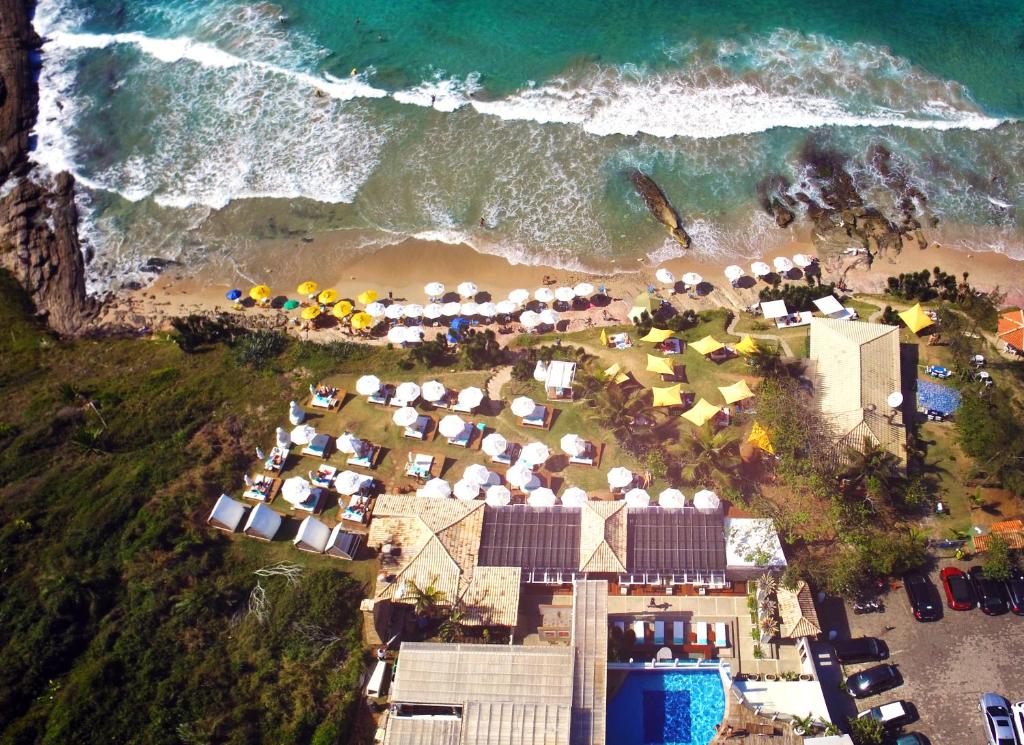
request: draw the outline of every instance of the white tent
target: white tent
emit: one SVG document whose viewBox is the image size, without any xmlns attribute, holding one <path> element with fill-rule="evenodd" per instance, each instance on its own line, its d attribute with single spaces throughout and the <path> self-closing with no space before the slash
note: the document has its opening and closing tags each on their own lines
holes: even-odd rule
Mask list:
<svg viewBox="0 0 1024 745">
<path fill-rule="evenodd" d="M 789 312 L 783 300 L 760 302 L 762 313 L 765 319 L 774 319 L 788 316 Z"/>
<path fill-rule="evenodd" d="M 494 432 L 483 438 L 482 447 L 483 452 L 492 457 L 500 456 L 506 452 L 508 448 L 508 443 L 507 439 L 498 433 Z"/>
<path fill-rule="evenodd" d="M 589 498 L 586 491 L 578 487 L 570 487 L 563 492 L 561 499 L 562 505 L 566 507 L 580 507 L 587 502 Z"/>
<path fill-rule="evenodd" d="M 684 274 L 682 278 L 683 283 L 688 286 L 695 287 L 703 282 L 703 279 L 701 275 L 695 272 L 689 272 Z"/>
<path fill-rule="evenodd" d="M 356 380 L 356 390 L 359 395 L 370 396 L 378 393 L 381 387 L 381 381 L 377 376 L 371 375 L 365 375 Z"/>
<path fill-rule="evenodd" d="M 291 442 L 297 445 L 308 445 L 317 435 L 315 428 L 309 425 L 303 424 L 296 427 L 291 431 L 290 436 Z"/>
<path fill-rule="evenodd" d="M 661 507 L 668 508 L 682 508 L 685 504 L 685 496 L 680 490 L 673 488 L 667 488 L 659 494 L 658 502 Z"/>
<path fill-rule="evenodd" d="M 763 262 L 755 262 L 751 264 L 751 270 L 754 275 L 758 277 L 762 277 L 771 273 L 771 267 L 767 264 Z"/>
<path fill-rule="evenodd" d="M 425 285 L 424 292 L 430 298 L 442 296 L 445 292 L 445 284 L 435 281 Z"/>
<path fill-rule="evenodd" d="M 499 484 L 488 487 L 485 500 L 487 505 L 497 507 L 505 506 L 509 504 L 511 500 L 511 494 L 509 488 Z"/>
<path fill-rule="evenodd" d="M 773 261 L 773 265 L 777 271 L 784 274 L 792 270 L 794 266 L 793 262 L 788 258 L 784 256 L 778 256 Z"/>
<path fill-rule="evenodd" d="M 519 319 L 524 328 L 531 329 L 541 325 L 541 320 L 539 314 L 531 310 L 527 310 L 522 313 Z"/>
<path fill-rule="evenodd" d="M 555 326 L 558 322 L 560 317 L 557 311 L 550 309 L 543 309 L 538 315 L 541 324 Z"/>
<path fill-rule="evenodd" d="M 593 294 L 594 290 L 594 286 L 591 283 L 583 282 L 574 286 L 574 292 L 578 298 L 587 298 Z"/>
<path fill-rule="evenodd" d="M 498 314 L 498 312 L 496 304 L 492 302 L 485 302 L 479 304 L 477 312 L 481 316 L 487 318 L 492 318 Z"/>
<path fill-rule="evenodd" d="M 404 317 L 411 319 L 417 319 L 423 316 L 424 309 L 422 305 L 416 304 L 407 304 L 404 309 Z"/>
<path fill-rule="evenodd" d="M 375 301 L 365 305 L 364 312 L 374 318 L 379 318 L 385 315 L 386 311 L 386 306 L 380 302 Z"/>
<path fill-rule="evenodd" d="M 218 499 L 207 521 L 212 527 L 229 532 L 234 532 L 245 515 L 246 508 L 244 504 L 233 499 L 228 495 L 222 494 Z"/>
<path fill-rule="evenodd" d="M 451 317 L 457 316 L 461 311 L 461 304 L 457 302 L 447 302 L 442 307 L 443 315 Z"/>
<path fill-rule="evenodd" d="M 832 295 L 827 296 L 813 301 L 815 305 L 824 315 L 837 320 L 849 320 L 856 317 L 855 312 L 845 307 Z"/>
<path fill-rule="evenodd" d="M 351 432 L 345 432 L 336 439 L 336 447 L 340 453 L 349 454 L 354 454 L 362 448 L 363 442 Z"/>
<path fill-rule="evenodd" d="M 300 524 L 296 536 L 293 540 L 293 544 L 300 550 L 312 553 L 324 553 L 331 535 L 331 529 L 313 516 L 307 516 Z"/>
<path fill-rule="evenodd" d="M 801 268 L 805 268 L 809 266 L 813 263 L 813 258 L 804 254 L 798 254 L 793 255 L 793 261 L 795 265 Z"/>
<path fill-rule="evenodd" d="M 444 315 L 444 309 L 442 305 L 437 303 L 430 303 L 424 307 L 423 313 L 423 317 L 434 321 Z"/>
<path fill-rule="evenodd" d="M 726 277 L 730 282 L 734 282 L 740 279 L 744 274 L 743 269 L 737 265 L 729 265 L 723 270 Z"/>
<path fill-rule="evenodd" d="M 712 491 L 705 489 L 695 493 L 693 500 L 694 507 L 699 511 L 706 513 L 716 512 L 720 506 L 720 498 Z"/>
<path fill-rule="evenodd" d="M 410 405 L 420 397 L 420 387 L 415 383 L 410 381 L 399 384 L 396 389 L 395 396 L 398 399 L 405 402 Z"/>
<path fill-rule="evenodd" d="M 645 508 L 649 506 L 650 502 L 650 496 L 646 490 L 639 488 L 633 488 L 625 494 L 625 501 L 628 508 Z"/>
<path fill-rule="evenodd" d="M 357 557 L 359 551 L 365 541 L 365 536 L 344 530 L 340 522 L 332 531 L 325 550 L 325 554 L 332 557 L 353 560 Z"/>
<path fill-rule="evenodd" d="M 404 344 L 408 339 L 408 335 L 405 327 L 401 326 L 395 326 L 388 330 L 387 337 L 388 342 L 392 344 Z"/>
<path fill-rule="evenodd" d="M 460 310 L 461 314 L 467 316 L 474 316 L 479 314 L 480 310 L 480 306 L 476 302 L 470 301 L 461 305 Z"/>
<path fill-rule="evenodd" d="M 518 305 L 509 299 L 499 301 L 494 305 L 497 313 L 505 315 L 509 315 L 515 313 L 518 309 Z"/>
<path fill-rule="evenodd" d="M 372 481 L 372 477 L 349 470 L 345 470 L 336 475 L 335 482 L 335 488 L 341 495 L 350 496 L 356 494 L 365 485 L 367 481 Z"/>
<path fill-rule="evenodd" d="M 544 382 L 545 388 L 549 396 L 566 397 L 571 396 L 574 377 L 577 363 L 557 360 L 553 360 L 547 366 Z"/>
<path fill-rule="evenodd" d="M 248 536 L 267 541 L 271 541 L 279 529 L 282 521 L 281 515 L 265 504 L 259 503 L 252 510 L 242 532 Z"/>
<path fill-rule="evenodd" d="M 416 423 L 419 417 L 417 410 L 409 405 L 396 410 L 393 414 L 393 422 L 397 425 L 403 427 L 409 427 Z"/>
<path fill-rule="evenodd" d="M 385 308 L 384 316 L 390 320 L 397 320 L 401 319 L 404 313 L 404 305 L 396 303 L 395 304 L 389 305 Z"/>
<path fill-rule="evenodd" d="M 544 487 L 540 487 L 533 490 L 527 498 L 527 502 L 530 506 L 539 507 L 553 507 L 557 502 L 557 497 L 551 489 Z"/>
</svg>

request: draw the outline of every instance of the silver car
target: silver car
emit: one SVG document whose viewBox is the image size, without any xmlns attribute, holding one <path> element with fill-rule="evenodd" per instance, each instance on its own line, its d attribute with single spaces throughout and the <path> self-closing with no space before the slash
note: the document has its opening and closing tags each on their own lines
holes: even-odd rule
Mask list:
<svg viewBox="0 0 1024 745">
<path fill-rule="evenodd" d="M 1015 734 L 1012 719 L 1010 702 L 1001 695 L 994 693 L 985 693 L 980 697 L 979 710 L 982 713 L 988 745 L 1021 745 Z"/>
</svg>

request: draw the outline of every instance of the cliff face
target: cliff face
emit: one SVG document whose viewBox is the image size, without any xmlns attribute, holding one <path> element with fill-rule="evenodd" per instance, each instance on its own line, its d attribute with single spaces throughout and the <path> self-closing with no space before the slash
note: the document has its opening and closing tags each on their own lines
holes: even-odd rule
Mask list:
<svg viewBox="0 0 1024 745">
<path fill-rule="evenodd" d="M 38 312 L 56 332 L 63 334 L 82 333 L 97 314 L 98 304 L 86 295 L 84 260 L 78 239 L 73 177 L 65 172 L 48 179 L 34 169 L 27 159 L 29 136 L 37 115 L 38 90 L 33 75 L 31 56 L 41 43 L 31 26 L 30 18 L 34 0 L 0 0 L 0 183 L 5 184 L 6 196 L 0 198 L 0 267 L 13 273 L 26 288 Z"/>
</svg>

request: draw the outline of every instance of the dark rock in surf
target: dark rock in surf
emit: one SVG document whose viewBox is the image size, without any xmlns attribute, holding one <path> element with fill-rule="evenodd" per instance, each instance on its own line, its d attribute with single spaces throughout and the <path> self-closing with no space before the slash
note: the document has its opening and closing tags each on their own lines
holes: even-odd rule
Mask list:
<svg viewBox="0 0 1024 745">
<path fill-rule="evenodd" d="M 649 210 L 657 220 L 666 226 L 670 235 L 687 250 L 692 243 L 690 237 L 683 228 L 678 214 L 660 188 L 650 177 L 638 170 L 634 170 L 630 178 L 638 193 L 644 200 Z"/>
</svg>

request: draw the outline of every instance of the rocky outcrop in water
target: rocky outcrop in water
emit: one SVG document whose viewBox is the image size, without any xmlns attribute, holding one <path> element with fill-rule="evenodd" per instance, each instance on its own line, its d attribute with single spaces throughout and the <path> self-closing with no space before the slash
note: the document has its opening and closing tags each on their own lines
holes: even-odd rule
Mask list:
<svg viewBox="0 0 1024 745">
<path fill-rule="evenodd" d="M 41 42 L 29 23 L 34 0 L 0 0 L 0 184 L 4 184 L 4 196 L 0 198 L 0 267 L 11 272 L 25 287 L 40 316 L 59 334 L 81 334 L 97 314 L 98 304 L 85 293 L 85 263 L 78 238 L 78 217 L 74 199 L 74 178 L 65 172 L 48 179 L 27 160 L 31 131 L 37 115 L 38 91 L 30 58 Z"/>
<path fill-rule="evenodd" d="M 686 249 L 690 247 L 691 241 L 690 237 L 683 228 L 678 214 L 660 188 L 650 177 L 638 170 L 634 170 L 631 175 L 631 180 L 639 194 L 644 200 L 648 208 L 657 220 L 667 227 L 670 235 Z"/>
</svg>

